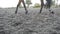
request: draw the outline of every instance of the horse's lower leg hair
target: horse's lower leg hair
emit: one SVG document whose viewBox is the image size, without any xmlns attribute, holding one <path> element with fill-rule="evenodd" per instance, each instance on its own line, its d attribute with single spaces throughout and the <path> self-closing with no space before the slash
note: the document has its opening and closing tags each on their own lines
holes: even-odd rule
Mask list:
<svg viewBox="0 0 60 34">
<path fill-rule="evenodd" d="M 51 6 L 49 6 L 49 13 L 50 11 L 53 15 L 55 13 L 51 10 Z"/>
<path fill-rule="evenodd" d="M 48 7 L 48 11 L 53 14 L 55 13 L 52 11 L 50 7 Z"/>
<path fill-rule="evenodd" d="M 50 8 L 49 11 L 50 12 L 53 14 L 54 14 L 54 10 L 53 12 Z"/>
<path fill-rule="evenodd" d="M 28 11 L 24 2 L 24 0 L 22 1 L 26 12 L 24 13 L 27 14 L 28 12 Z"/>
<path fill-rule="evenodd" d="M 16 8 L 15 14 L 17 14 L 18 8 L 20 6 L 21 2 L 20 0 Z"/>
</svg>

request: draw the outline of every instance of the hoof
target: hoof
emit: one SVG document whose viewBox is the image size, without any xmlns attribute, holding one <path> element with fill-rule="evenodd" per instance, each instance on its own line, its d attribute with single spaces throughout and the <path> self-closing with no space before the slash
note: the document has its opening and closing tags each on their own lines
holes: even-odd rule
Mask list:
<svg viewBox="0 0 60 34">
<path fill-rule="evenodd" d="M 17 14 L 17 12 L 14 13 Z"/>
<path fill-rule="evenodd" d="M 16 12 L 15 14 L 17 14 Z"/>
<path fill-rule="evenodd" d="M 43 11 L 41 10 L 40 10 L 39 14 Z"/>
<path fill-rule="evenodd" d="M 39 15 L 41 12 L 40 10 Z"/>
<path fill-rule="evenodd" d="M 25 14 L 28 14 L 28 11 L 26 11 Z"/>
<path fill-rule="evenodd" d="M 51 13 L 54 14 L 53 10 Z"/>
<path fill-rule="evenodd" d="M 15 11 L 15 14 L 17 14 L 17 11 Z"/>
</svg>

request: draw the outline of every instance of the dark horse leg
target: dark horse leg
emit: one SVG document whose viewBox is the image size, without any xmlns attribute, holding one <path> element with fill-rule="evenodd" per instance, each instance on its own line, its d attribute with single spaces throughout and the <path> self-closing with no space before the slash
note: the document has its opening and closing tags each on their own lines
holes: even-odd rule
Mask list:
<svg viewBox="0 0 60 34">
<path fill-rule="evenodd" d="M 17 14 L 18 8 L 20 6 L 21 2 L 23 3 L 26 13 L 25 14 L 29 13 L 28 12 L 24 2 L 24 0 L 19 0 L 19 2 L 16 9 L 15 14 Z"/>
<path fill-rule="evenodd" d="M 28 11 L 24 2 L 24 0 L 22 2 L 24 6 L 26 12 L 24 13 L 27 14 L 28 12 Z"/>
<path fill-rule="evenodd" d="M 18 4 L 16 8 L 15 14 L 17 14 L 18 8 L 20 6 L 21 2 L 21 0 L 18 2 Z"/>
<path fill-rule="evenodd" d="M 44 3 L 43 0 L 39 0 L 41 1 L 41 6 L 39 14 L 40 12 L 41 14 L 43 7 Z"/>
</svg>

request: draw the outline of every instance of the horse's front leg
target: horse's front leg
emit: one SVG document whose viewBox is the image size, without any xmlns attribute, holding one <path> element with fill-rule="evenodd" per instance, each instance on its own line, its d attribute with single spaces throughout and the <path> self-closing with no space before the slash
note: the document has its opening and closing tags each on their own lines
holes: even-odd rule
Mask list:
<svg viewBox="0 0 60 34">
<path fill-rule="evenodd" d="M 24 0 L 22 2 L 24 6 L 26 12 L 24 13 L 27 14 L 28 12 L 28 11 L 24 2 Z"/>
<path fill-rule="evenodd" d="M 18 4 L 16 8 L 15 14 L 17 14 L 18 8 L 20 6 L 21 2 L 21 0 L 18 2 Z"/>
</svg>

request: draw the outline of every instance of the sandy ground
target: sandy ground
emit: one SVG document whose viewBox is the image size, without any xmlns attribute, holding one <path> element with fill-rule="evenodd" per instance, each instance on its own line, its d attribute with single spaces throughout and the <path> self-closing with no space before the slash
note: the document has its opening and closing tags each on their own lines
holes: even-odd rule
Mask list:
<svg viewBox="0 0 60 34">
<path fill-rule="evenodd" d="M 53 10 L 55 13 L 56 14 L 51 14 L 48 10 L 44 9 L 43 8 L 43 12 L 41 14 L 37 13 L 39 12 L 39 8 L 29 8 L 28 11 L 29 11 L 28 14 L 25 14 L 25 10 L 23 8 L 19 8 L 18 13 L 16 14 L 14 14 L 15 10 L 15 8 L 9 8 L 1 9 L 0 7 L 0 34 L 60 34 L 60 8 L 53 8 Z"/>
</svg>

